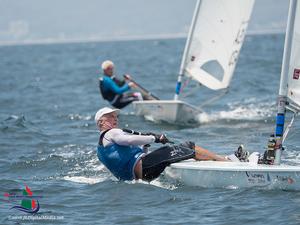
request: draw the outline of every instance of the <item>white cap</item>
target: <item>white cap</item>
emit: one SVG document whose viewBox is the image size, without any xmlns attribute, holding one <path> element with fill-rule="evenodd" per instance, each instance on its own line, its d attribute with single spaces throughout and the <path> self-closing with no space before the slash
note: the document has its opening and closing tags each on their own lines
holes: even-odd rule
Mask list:
<svg viewBox="0 0 300 225">
<path fill-rule="evenodd" d="M 111 66 L 114 67 L 114 63 L 112 61 L 108 60 L 107 60 L 103 62 L 101 66 L 103 70 L 105 70 L 109 67 Z"/>
<path fill-rule="evenodd" d="M 120 109 L 112 109 L 108 107 L 104 107 L 104 108 L 99 109 L 95 115 L 95 119 L 96 123 L 98 122 L 103 115 L 108 114 L 113 112 L 117 112 L 118 114 L 119 110 Z"/>
</svg>

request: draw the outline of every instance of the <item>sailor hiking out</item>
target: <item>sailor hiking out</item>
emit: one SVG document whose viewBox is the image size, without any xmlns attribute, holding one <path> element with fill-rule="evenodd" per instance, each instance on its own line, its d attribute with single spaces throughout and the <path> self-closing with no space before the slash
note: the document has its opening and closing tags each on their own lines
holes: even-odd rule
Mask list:
<svg viewBox="0 0 300 225">
<path fill-rule="evenodd" d="M 197 146 L 192 142 L 188 142 L 178 145 L 165 145 L 149 153 L 145 147 L 154 142 L 163 144 L 170 143 L 165 134 L 143 133 L 118 128 L 118 119 L 117 114 L 119 110 L 105 107 L 97 111 L 95 117 L 95 121 L 100 132 L 100 134 L 97 151 L 98 158 L 115 177 L 121 180 L 126 180 L 141 179 L 146 181 L 150 181 L 158 177 L 164 170 L 168 166 L 173 163 L 188 159 L 204 160 L 227 161 L 227 159 L 221 156 L 215 154 L 201 147 Z"/>
</svg>

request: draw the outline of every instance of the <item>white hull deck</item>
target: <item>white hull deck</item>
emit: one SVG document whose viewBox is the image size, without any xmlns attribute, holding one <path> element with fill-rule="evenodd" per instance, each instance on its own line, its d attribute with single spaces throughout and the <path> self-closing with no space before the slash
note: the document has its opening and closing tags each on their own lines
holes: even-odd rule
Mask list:
<svg viewBox="0 0 300 225">
<path fill-rule="evenodd" d="M 188 186 L 194 186 L 206 188 L 242 188 L 259 187 L 269 189 L 296 190 L 300 190 L 300 166 L 280 165 L 270 165 L 256 164 L 244 162 L 228 162 L 202 161 L 188 160 L 182 162 L 173 164 L 165 170 L 165 174 L 169 180 L 170 179 Z"/>
<path fill-rule="evenodd" d="M 147 119 L 157 121 L 161 121 L 173 124 L 186 125 L 192 125 L 199 124 L 199 114 L 203 112 L 199 109 L 185 102 L 172 100 L 151 100 L 147 101 L 139 101 L 133 102 L 133 106 L 136 115 L 143 116 Z"/>
</svg>

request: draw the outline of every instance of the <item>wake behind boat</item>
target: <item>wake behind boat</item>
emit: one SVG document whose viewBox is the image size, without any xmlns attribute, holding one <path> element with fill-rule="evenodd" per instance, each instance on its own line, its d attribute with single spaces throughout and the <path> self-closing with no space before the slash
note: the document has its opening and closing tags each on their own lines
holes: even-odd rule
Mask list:
<svg viewBox="0 0 300 225">
<path fill-rule="evenodd" d="M 300 166 L 288 165 L 281 164 L 281 153 L 283 149 L 282 145 L 287 135 L 296 115 L 300 112 L 300 5 L 298 0 L 291 0 L 290 5 L 288 21 L 282 65 L 279 93 L 277 109 L 276 125 L 275 134 L 270 137 L 267 151 L 261 156 L 259 160 L 249 160 L 249 162 L 216 162 L 188 161 L 172 164 L 166 171 L 166 176 L 187 185 L 205 187 L 234 187 L 238 188 L 251 187 L 265 187 L 275 189 L 300 190 Z M 290 110 L 294 115 L 290 123 L 284 131 L 285 116 L 286 110 Z"/>
<path fill-rule="evenodd" d="M 230 1 L 222 0 L 198 0 L 183 55 L 176 88 L 176 93 L 173 100 L 137 101 L 132 103 L 136 114 L 144 116 L 153 120 L 186 125 L 193 125 L 199 122 L 199 116 L 203 111 L 200 107 L 189 104 L 183 100 L 179 100 L 179 96 L 182 91 L 182 82 L 184 78 L 194 80 L 195 82 L 215 91 L 227 89 L 230 84 L 244 39 L 254 2 L 254 0 L 234 0 Z"/>
</svg>

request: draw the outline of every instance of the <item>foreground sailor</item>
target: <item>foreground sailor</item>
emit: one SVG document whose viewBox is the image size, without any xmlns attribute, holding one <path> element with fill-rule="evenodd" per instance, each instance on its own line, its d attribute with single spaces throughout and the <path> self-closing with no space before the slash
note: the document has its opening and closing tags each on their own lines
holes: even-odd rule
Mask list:
<svg viewBox="0 0 300 225">
<path fill-rule="evenodd" d="M 184 144 L 170 146 L 166 145 L 147 154 L 143 149 L 143 146 L 153 143 L 160 143 L 164 144 L 168 142 L 168 140 L 164 134 L 158 135 L 152 133 L 142 134 L 136 132 L 128 133 L 128 130 L 123 130 L 118 127 L 118 121 L 117 114 L 119 110 L 106 107 L 98 111 L 95 116 L 95 120 L 98 128 L 101 131 L 98 145 L 97 154 L 99 159 L 110 171 L 114 176 L 121 180 L 144 179 L 142 180 L 150 181 L 158 177 L 164 170 L 168 166 L 173 163 L 192 158 L 199 160 L 207 160 L 226 161 L 226 159 L 200 147 L 196 146 L 191 141 Z"/>
<path fill-rule="evenodd" d="M 113 106 L 120 109 L 126 106 L 132 102 L 135 101 L 142 101 L 143 99 L 141 93 L 137 92 L 129 92 L 130 89 L 136 87 L 136 85 L 132 82 L 125 83 L 131 79 L 132 78 L 128 75 L 127 75 L 125 80 L 121 80 L 117 79 L 114 75 L 114 63 L 111 61 L 107 60 L 102 63 L 103 76 L 99 80 L 99 87 L 103 98 L 108 101 Z"/>
</svg>

